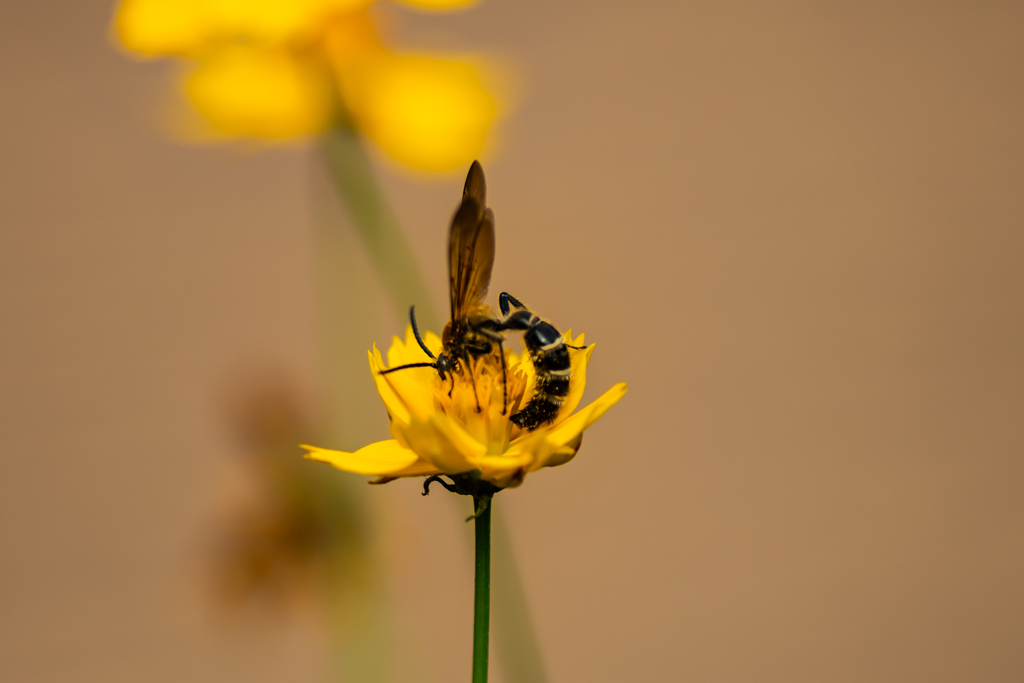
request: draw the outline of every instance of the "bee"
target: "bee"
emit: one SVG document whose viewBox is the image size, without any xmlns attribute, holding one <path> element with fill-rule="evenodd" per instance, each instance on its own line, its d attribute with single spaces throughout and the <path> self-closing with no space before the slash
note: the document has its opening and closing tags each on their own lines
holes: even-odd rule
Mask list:
<svg viewBox="0 0 1024 683">
<path fill-rule="evenodd" d="M 478 413 L 481 409 L 472 368 L 473 360 L 497 352 L 502 366 L 503 388 L 503 416 L 508 410 L 507 367 L 503 346 L 506 331 L 523 331 L 524 344 L 531 356 L 536 375 L 536 393 L 523 408 L 511 417 L 511 421 L 522 429 L 531 430 L 554 420 L 568 393 L 571 368 L 568 350 L 582 348 L 568 345 L 556 329 L 527 309 L 521 302 L 504 291 L 498 299 L 503 318 L 498 318 L 483 301 L 489 286 L 495 254 L 495 225 L 493 213 L 486 205 L 486 183 L 481 165 L 474 160 L 467 177 L 462 201 L 452 221 L 449 237 L 449 283 L 451 318 L 443 330 L 441 352 L 435 357 L 422 340 L 415 318 L 415 307 L 410 307 L 410 320 L 416 341 L 432 361 L 407 364 L 381 371 L 385 374 L 408 368 L 429 367 L 436 369 L 444 382 L 450 373 L 454 388 L 454 374 L 465 369 L 473 385 Z"/>
<path fill-rule="evenodd" d="M 510 418 L 513 423 L 522 429 L 531 431 L 554 420 L 569 391 L 572 368 L 568 349 L 578 350 L 582 348 L 566 344 L 558 330 L 529 310 L 518 300 L 504 291 L 499 298 L 499 305 L 503 318 L 499 330 L 524 330 L 523 341 L 530 355 L 536 377 L 534 395 L 524 408 Z M 511 312 L 510 305 L 517 310 Z"/>
<path fill-rule="evenodd" d="M 381 374 L 414 367 L 434 367 L 443 380 L 465 368 L 476 392 L 475 380 L 472 370 L 473 359 L 492 354 L 496 345 L 502 365 L 503 377 L 508 374 L 503 348 L 504 334 L 499 330 L 501 322 L 483 301 L 490 283 L 495 251 L 495 233 L 493 212 L 486 206 L 486 183 L 481 165 L 475 160 L 469 171 L 464 188 L 462 201 L 452 221 L 449 237 L 449 285 L 451 318 L 442 332 L 442 350 L 436 358 L 423 342 L 416 324 L 414 306 L 410 310 L 410 319 L 415 337 L 420 346 L 433 362 L 413 363 L 385 370 Z M 504 400 L 503 415 L 507 410 L 507 384 L 503 384 Z M 477 412 L 481 410 L 477 395 Z"/>
</svg>

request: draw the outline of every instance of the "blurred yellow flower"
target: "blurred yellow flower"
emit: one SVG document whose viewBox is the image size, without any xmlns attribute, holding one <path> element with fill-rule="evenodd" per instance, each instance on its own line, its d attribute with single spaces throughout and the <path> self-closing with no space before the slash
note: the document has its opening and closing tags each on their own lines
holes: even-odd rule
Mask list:
<svg viewBox="0 0 1024 683">
<path fill-rule="evenodd" d="M 585 389 L 587 365 L 594 349 L 594 344 L 572 354 L 570 390 L 554 422 L 531 431 L 520 430 L 509 419 L 532 396 L 536 377 L 529 356 L 506 350 L 508 403 L 505 407 L 501 362 L 495 353 L 474 363 L 472 379 L 465 368 L 452 374 L 452 378 L 444 382 L 434 368 L 411 368 L 383 375 L 386 366 L 376 346 L 369 355 L 369 363 L 378 391 L 389 414 L 392 439 L 371 444 L 351 453 L 304 445 L 310 459 L 325 462 L 346 471 L 389 479 L 410 476 L 468 474 L 502 488 L 520 485 L 528 472 L 566 463 L 574 457 L 581 444 L 583 433 L 627 392 L 625 383 L 618 383 L 592 403 L 573 415 Z M 387 355 L 390 367 L 431 361 L 417 343 L 410 325 L 404 342 L 396 337 Z M 428 331 L 424 341 L 436 356 L 442 347 L 441 339 Z M 583 334 L 574 340 L 568 331 L 564 339 L 573 346 L 583 346 Z"/>
<path fill-rule="evenodd" d="M 144 58 L 172 56 L 188 60 L 189 66 L 180 86 L 213 134 L 277 140 L 315 134 L 334 124 L 351 125 L 366 134 L 393 158 L 419 169 L 441 171 L 456 169 L 480 154 L 499 109 L 494 93 L 485 87 L 482 66 L 473 60 L 395 53 L 382 44 L 367 10 L 374 0 L 122 0 L 113 23 L 117 40 L 129 51 Z M 475 4 L 468 0 L 401 0 L 409 5 L 431 10 L 444 10 Z"/>
</svg>

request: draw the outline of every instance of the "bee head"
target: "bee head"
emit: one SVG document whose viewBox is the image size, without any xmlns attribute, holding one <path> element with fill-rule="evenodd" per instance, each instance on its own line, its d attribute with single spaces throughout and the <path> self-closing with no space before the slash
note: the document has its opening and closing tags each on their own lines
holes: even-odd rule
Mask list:
<svg viewBox="0 0 1024 683">
<path fill-rule="evenodd" d="M 440 353 L 438 356 L 434 366 L 437 370 L 442 380 L 447 380 L 446 373 L 452 369 L 449 359 L 444 353 Z"/>
</svg>

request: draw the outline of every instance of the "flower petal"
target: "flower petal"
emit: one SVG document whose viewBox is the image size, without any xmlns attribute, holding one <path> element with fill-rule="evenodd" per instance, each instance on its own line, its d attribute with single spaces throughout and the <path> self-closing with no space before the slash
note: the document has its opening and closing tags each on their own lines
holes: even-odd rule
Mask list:
<svg viewBox="0 0 1024 683">
<path fill-rule="evenodd" d="M 208 36 L 209 22 L 201 4 L 195 0 L 124 0 L 119 7 L 115 18 L 114 27 L 118 38 L 127 49 L 145 56 L 154 56 L 171 54 L 186 55 L 198 49 Z"/>
<path fill-rule="evenodd" d="M 317 132 L 327 126 L 333 113 L 331 83 L 328 72 L 313 61 L 301 59 L 284 50 L 234 45 L 219 50 L 201 63 L 185 80 L 184 88 L 189 98 L 215 132 L 222 135 L 281 139 Z"/>
<path fill-rule="evenodd" d="M 569 391 L 553 423 L 556 426 L 574 412 L 582 399 L 586 384 L 586 370 L 594 350 L 595 343 L 580 350 L 569 349 L 571 368 L 570 386 Z M 567 344 L 578 347 L 585 346 L 585 336 L 582 332 L 577 338 L 573 339 L 571 328 L 563 336 Z"/>
<path fill-rule="evenodd" d="M 276 42 L 281 43 L 296 39 L 307 38 L 321 30 L 334 16 L 341 16 L 370 4 L 371 0 L 215 0 L 211 2 L 207 0 L 204 4 L 221 38 L 242 38 L 263 43 Z"/>
<path fill-rule="evenodd" d="M 435 398 L 435 387 L 439 380 L 438 372 L 431 367 L 409 368 L 386 374 L 380 374 L 386 368 L 380 355 L 375 346 L 373 360 L 376 365 L 371 365 L 378 391 L 383 396 L 394 397 L 404 408 L 401 419 L 408 423 L 410 414 L 424 419 L 437 410 Z M 418 356 L 411 351 L 396 337 L 389 352 L 390 369 L 412 362 L 426 362 L 430 360 L 420 349 Z"/>
<path fill-rule="evenodd" d="M 344 74 L 341 82 L 346 103 L 363 131 L 389 154 L 400 162 L 428 171 L 448 171 L 459 168 L 481 154 L 490 127 L 498 112 L 498 105 L 493 95 L 485 88 L 480 68 L 471 62 L 410 55 L 383 55 L 382 58 L 370 60 Z"/>
<path fill-rule="evenodd" d="M 379 394 L 393 422 L 397 420 L 407 424 L 410 420 L 410 412 L 407 406 L 388 379 L 388 375 L 382 375 L 380 371 L 385 368 L 380 353 L 374 344 L 373 350 L 368 353 L 370 367 L 372 376 Z"/>
<path fill-rule="evenodd" d="M 455 10 L 459 10 L 477 4 L 480 0 L 401 0 L 401 2 L 422 10 L 442 11 Z"/>
<path fill-rule="evenodd" d="M 512 406 L 513 414 L 521 410 L 534 394 L 536 383 L 536 372 L 528 352 L 525 348 L 521 356 L 514 353 L 510 356 L 509 371 L 517 379 L 521 379 L 523 389 L 519 404 Z M 518 427 L 512 426 L 512 437 L 515 438 L 522 432 Z"/>
<path fill-rule="evenodd" d="M 513 479 L 520 480 L 533 459 L 533 454 L 521 452 L 517 454 L 489 455 L 480 456 L 477 460 L 477 465 L 481 472 L 481 478 L 486 480 L 501 488 L 509 486 Z"/>
<path fill-rule="evenodd" d="M 442 413 L 433 413 L 426 420 L 413 416 L 409 424 L 392 423 L 392 433 L 423 459 L 429 461 L 439 470 L 447 474 L 459 474 L 478 469 L 477 459 L 486 453 L 486 446 L 476 441 L 461 427 Z"/>
<path fill-rule="evenodd" d="M 403 447 L 394 439 L 371 444 L 360 449 L 353 453 L 321 448 L 304 444 L 301 447 L 307 450 L 306 458 L 330 464 L 339 469 L 359 474 L 382 476 L 413 476 L 440 473 L 431 464 L 420 459 L 414 452 Z"/>
<path fill-rule="evenodd" d="M 548 448 L 541 452 L 530 467 L 531 471 L 544 467 L 561 465 L 572 459 L 579 447 L 582 433 L 624 396 L 627 390 L 626 383 L 618 383 L 593 402 L 560 424 L 546 431 L 544 435 Z"/>
</svg>

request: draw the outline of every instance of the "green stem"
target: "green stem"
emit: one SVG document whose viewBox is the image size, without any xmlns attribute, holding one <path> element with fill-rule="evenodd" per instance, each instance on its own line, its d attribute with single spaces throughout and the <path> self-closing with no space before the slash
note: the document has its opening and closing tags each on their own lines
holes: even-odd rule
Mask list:
<svg viewBox="0 0 1024 683">
<path fill-rule="evenodd" d="M 487 506 L 477 514 L 475 521 L 475 587 L 473 653 L 473 670 L 472 683 L 486 683 L 488 675 L 490 593 L 490 539 L 492 496 L 475 498 L 478 510 L 481 505 Z"/>
</svg>

